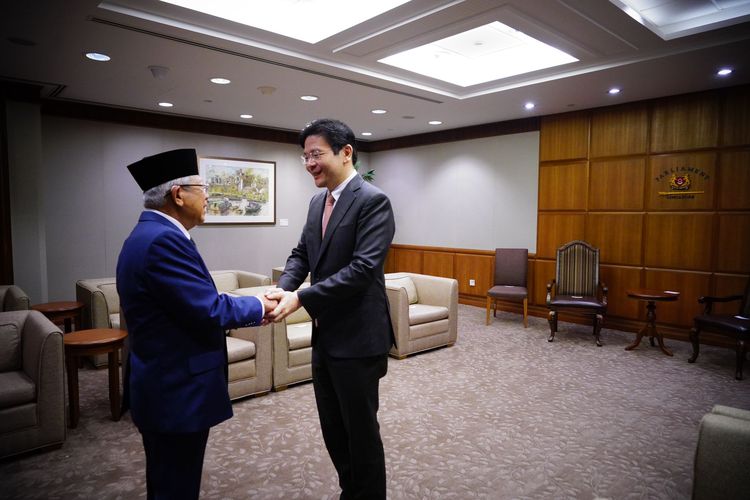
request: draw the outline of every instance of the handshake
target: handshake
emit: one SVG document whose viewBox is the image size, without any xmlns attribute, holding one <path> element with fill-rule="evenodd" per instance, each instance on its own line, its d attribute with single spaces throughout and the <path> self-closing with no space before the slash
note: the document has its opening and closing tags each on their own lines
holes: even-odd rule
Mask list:
<svg viewBox="0 0 750 500">
<path fill-rule="evenodd" d="M 279 322 L 301 307 L 301 305 L 296 291 L 291 292 L 278 288 L 271 288 L 264 293 L 256 296 L 263 303 L 265 314 L 261 324 L 265 325 L 271 322 Z"/>
</svg>

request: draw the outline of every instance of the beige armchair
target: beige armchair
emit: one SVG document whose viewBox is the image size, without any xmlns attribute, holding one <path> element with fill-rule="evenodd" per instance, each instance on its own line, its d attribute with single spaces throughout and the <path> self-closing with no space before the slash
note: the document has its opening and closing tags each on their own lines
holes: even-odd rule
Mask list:
<svg viewBox="0 0 750 500">
<path fill-rule="evenodd" d="M 76 300 L 84 304 L 82 312 L 82 329 L 103 328 L 110 328 L 121 329 L 119 296 L 116 287 L 116 280 L 113 278 L 85 279 L 76 281 Z M 98 367 L 105 367 L 108 362 L 108 356 L 104 353 L 90 358 L 94 365 Z"/>
<path fill-rule="evenodd" d="M 65 417 L 64 350 L 62 332 L 39 311 L 0 312 L 0 458 L 36 449 L 61 446 L 66 436 Z"/>
<path fill-rule="evenodd" d="M 290 385 L 312 379 L 311 361 L 312 349 L 311 345 L 312 329 L 312 321 L 305 308 L 300 308 L 282 321 L 273 325 L 273 387 L 276 392 L 286 389 Z"/>
<path fill-rule="evenodd" d="M 452 346 L 457 340 L 458 283 L 455 279 L 410 273 L 394 273 L 385 275 L 386 292 L 389 300 L 391 320 L 394 332 L 396 344 L 390 351 L 391 356 L 402 359 L 411 354 L 441 346 Z"/>
<path fill-rule="evenodd" d="M 14 285 L 0 285 L 0 311 L 5 312 L 5 311 L 30 310 L 30 300 L 26 293 L 19 287 Z"/>
</svg>

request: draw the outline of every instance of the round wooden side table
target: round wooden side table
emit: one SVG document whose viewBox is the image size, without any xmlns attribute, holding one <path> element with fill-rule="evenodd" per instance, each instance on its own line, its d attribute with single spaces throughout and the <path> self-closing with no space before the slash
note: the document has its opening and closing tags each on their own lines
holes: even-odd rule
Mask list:
<svg viewBox="0 0 750 500">
<path fill-rule="evenodd" d="M 640 288 L 642 289 L 630 289 L 626 290 L 627 297 L 647 302 L 647 324 L 638 332 L 637 337 L 633 344 L 626 347 L 625 350 L 632 350 L 638 346 L 645 335 L 649 336 L 651 346 L 654 346 L 654 337 L 656 337 L 660 348 L 663 353 L 669 356 L 673 356 L 673 353 L 664 346 L 663 336 L 656 330 L 656 302 L 667 302 L 676 301 L 679 297 L 681 293 L 674 291 L 668 291 Z"/>
<path fill-rule="evenodd" d="M 127 334 L 126 330 L 103 328 L 77 331 L 64 336 L 69 399 L 69 427 L 74 428 L 78 425 L 80 412 L 79 408 L 78 357 L 107 353 L 108 357 L 110 410 L 114 421 L 119 421 L 120 415 L 119 352 L 122 347 Z"/>
<path fill-rule="evenodd" d="M 39 311 L 43 314 L 56 325 L 63 324 L 65 333 L 70 333 L 74 324 L 76 329 L 82 328 L 82 311 L 85 303 L 77 301 L 57 301 L 33 305 L 32 309 Z"/>
</svg>

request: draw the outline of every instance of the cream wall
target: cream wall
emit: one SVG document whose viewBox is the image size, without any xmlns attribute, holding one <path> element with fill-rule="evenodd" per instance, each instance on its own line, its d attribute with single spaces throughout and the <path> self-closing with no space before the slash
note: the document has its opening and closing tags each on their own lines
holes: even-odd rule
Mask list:
<svg viewBox="0 0 750 500">
<path fill-rule="evenodd" d="M 8 106 L 10 172 L 15 282 L 28 291 L 33 303 L 74 299 L 76 279 L 114 276 L 120 246 L 135 224 L 142 207 L 142 194 L 124 166 L 143 157 L 174 148 L 195 147 L 200 155 L 276 161 L 276 219 L 289 219 L 289 226 L 265 226 L 205 225 L 191 230 L 209 269 L 237 268 L 270 275 L 272 267 L 281 266 L 300 236 L 310 197 L 317 191 L 298 159 L 301 150 L 294 145 L 40 115 L 34 104 Z M 496 246 L 527 246 L 532 252 L 535 247 L 538 133 L 531 133 L 360 155 L 363 168 L 377 168 L 376 183 L 391 197 L 397 220 L 396 243 L 490 249 Z"/>
</svg>

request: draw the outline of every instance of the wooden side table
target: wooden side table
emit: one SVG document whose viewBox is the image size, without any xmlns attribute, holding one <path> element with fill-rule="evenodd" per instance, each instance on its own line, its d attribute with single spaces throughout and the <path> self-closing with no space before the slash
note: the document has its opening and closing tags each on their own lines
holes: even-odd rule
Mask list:
<svg viewBox="0 0 750 500">
<path fill-rule="evenodd" d="M 36 310 L 42 313 L 52 322 L 57 325 L 64 324 L 64 333 L 70 333 L 74 323 L 76 329 L 80 329 L 82 325 L 82 311 L 85 303 L 77 301 L 58 301 L 33 305 L 32 309 Z"/>
<path fill-rule="evenodd" d="M 673 356 L 673 353 L 665 347 L 662 335 L 657 331 L 655 323 L 656 319 L 656 302 L 667 302 L 676 301 L 679 297 L 681 293 L 674 291 L 666 291 L 650 289 L 627 289 L 626 293 L 628 297 L 647 302 L 647 324 L 640 330 L 634 343 L 626 347 L 625 350 L 631 350 L 637 347 L 640 343 L 644 335 L 648 335 L 651 346 L 654 346 L 654 337 L 658 338 L 658 343 L 660 348 L 663 353 L 669 356 Z"/>
<path fill-rule="evenodd" d="M 78 357 L 107 353 L 108 357 L 110 407 L 113 421 L 119 421 L 120 415 L 119 352 L 122 347 L 127 334 L 125 330 L 103 328 L 77 331 L 64 336 L 69 398 L 69 427 L 73 428 L 77 426 L 79 418 Z"/>
</svg>

